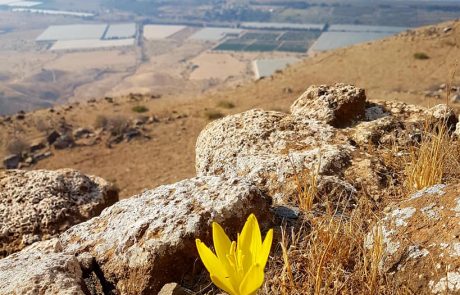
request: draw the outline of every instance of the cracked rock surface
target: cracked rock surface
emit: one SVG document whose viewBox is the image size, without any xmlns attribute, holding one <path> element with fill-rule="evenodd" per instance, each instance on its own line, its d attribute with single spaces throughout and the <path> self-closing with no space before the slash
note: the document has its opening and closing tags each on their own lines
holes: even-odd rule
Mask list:
<svg viewBox="0 0 460 295">
<path fill-rule="evenodd" d="M 101 178 L 85 175 L 77 171 L 68 169 L 54 171 L 42 170 L 31 171 L 15 170 L 0 171 L 0 258 L 13 253 L 35 242 L 48 239 L 64 231 L 74 225 L 87 220 L 99 214 L 104 208 L 113 204 L 118 200 L 118 192 L 112 185 Z"/>
<path fill-rule="evenodd" d="M 391 275 L 398 285 L 408 287 L 413 294 L 460 294 L 460 185 L 441 185 L 429 187 L 416 193 L 399 203 L 389 207 L 385 216 L 375 228 L 380 228 L 383 241 L 384 254 L 381 269 Z M 366 246 L 370 249 L 374 244 L 376 234 L 375 230 L 368 235 Z"/>
</svg>

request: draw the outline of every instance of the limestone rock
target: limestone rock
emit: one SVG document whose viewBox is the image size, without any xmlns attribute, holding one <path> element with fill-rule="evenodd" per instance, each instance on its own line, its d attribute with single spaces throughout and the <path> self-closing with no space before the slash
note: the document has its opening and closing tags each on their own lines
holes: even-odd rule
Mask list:
<svg viewBox="0 0 460 295">
<path fill-rule="evenodd" d="M 51 240 L 37 243 L 21 251 L 0 260 L 0 294 L 5 295 L 31 294 L 48 295 L 56 294 L 71 295 L 83 295 L 86 293 L 81 289 L 82 273 L 78 261 L 73 255 L 61 253 L 62 247 L 56 238 Z"/>
<path fill-rule="evenodd" d="M 211 221 L 218 222 L 234 236 L 236 230 L 240 230 L 249 214 L 254 213 L 261 221 L 269 219 L 269 199 L 263 196 L 256 186 L 240 178 L 198 177 L 170 185 L 162 186 L 158 188 L 119 202 L 103 211 L 101 215 L 81 224 L 74 226 L 60 236 L 64 251 L 80 256 L 84 253 L 89 253 L 103 272 L 108 283 L 114 286 L 120 294 L 157 294 L 165 283 L 180 280 L 183 275 L 190 272 L 197 257 L 195 238 L 199 238 L 207 243 L 211 243 Z"/>
<path fill-rule="evenodd" d="M 79 139 L 83 137 L 86 137 L 93 133 L 91 129 L 82 127 L 80 127 L 73 131 L 73 137 L 77 139 Z"/>
<path fill-rule="evenodd" d="M 159 295 L 187 295 L 186 291 L 179 285 L 176 283 L 169 283 L 163 286 L 163 287 L 158 294 Z"/>
<path fill-rule="evenodd" d="M 106 207 L 117 201 L 118 193 L 112 186 L 101 178 L 84 175 L 74 170 L 66 169 L 54 171 L 40 170 L 32 171 L 10 170 L 0 172 L 0 257 L 13 253 L 34 242 L 47 239 L 66 230 L 71 226 L 84 221 L 98 214 Z"/>
<path fill-rule="evenodd" d="M 447 126 L 450 130 L 454 130 L 458 121 L 457 115 L 456 114 L 454 110 L 448 106 L 444 104 L 439 104 L 425 111 L 425 113 L 429 118 L 433 122 L 429 122 L 433 124 L 439 123 L 443 123 L 447 125 Z"/>
<path fill-rule="evenodd" d="M 335 127 L 344 127 L 363 118 L 365 114 L 366 95 L 364 90 L 350 85 L 341 84 L 337 84 L 333 86 L 320 85 L 322 86 L 310 86 L 305 93 L 297 99 L 291 107 L 291 111 L 294 116 L 302 116 L 320 121 L 331 125 Z"/>
<path fill-rule="evenodd" d="M 292 197 L 296 190 L 294 176 L 306 170 L 312 171 L 318 169 L 321 175 L 331 175 L 339 173 L 348 166 L 353 147 L 346 143 L 331 144 L 335 132 L 331 126 L 313 120 L 270 111 L 264 111 L 256 109 L 221 119 L 210 124 L 204 129 L 198 138 L 196 149 L 196 169 L 198 175 L 211 175 L 244 176 L 259 185 L 260 188 L 274 198 L 279 203 Z"/>
<path fill-rule="evenodd" d="M 460 294 L 460 185 L 437 185 L 420 191 L 399 203 L 390 207 L 386 215 L 378 226 L 381 228 L 384 248 L 384 254 L 381 266 L 383 270 L 393 277 L 398 286 L 407 286 L 413 294 Z M 373 234 L 368 235 L 367 247 L 371 247 L 374 241 Z"/>
</svg>

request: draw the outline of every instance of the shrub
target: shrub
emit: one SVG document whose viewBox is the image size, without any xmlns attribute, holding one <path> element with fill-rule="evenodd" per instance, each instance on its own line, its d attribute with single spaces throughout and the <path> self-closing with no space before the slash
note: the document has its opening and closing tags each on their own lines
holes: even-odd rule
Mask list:
<svg viewBox="0 0 460 295">
<path fill-rule="evenodd" d="M 108 123 L 108 118 L 104 115 L 99 114 L 99 115 L 96 116 L 95 122 L 94 124 L 95 128 L 106 128 Z"/>
<path fill-rule="evenodd" d="M 146 106 L 138 105 L 139 106 L 134 106 L 132 109 L 133 112 L 140 113 L 144 113 L 149 111 L 149 110 Z"/>
<path fill-rule="evenodd" d="M 7 142 L 6 147 L 5 147 L 7 152 L 10 154 L 14 154 L 21 155 L 26 152 L 27 152 L 29 148 L 29 143 L 28 145 L 27 141 L 22 138 L 18 137 L 15 137 L 13 138 Z"/>
<path fill-rule="evenodd" d="M 208 120 L 215 120 L 224 117 L 224 114 L 218 111 L 214 110 L 206 110 L 204 114 L 205 116 Z"/>
<path fill-rule="evenodd" d="M 51 122 L 43 120 L 44 119 L 40 118 L 35 121 L 35 126 L 38 131 L 43 133 L 48 134 L 53 130 L 53 126 L 52 126 Z"/>
<path fill-rule="evenodd" d="M 122 135 L 128 127 L 128 120 L 124 117 L 119 115 L 110 118 L 107 124 L 107 128 L 109 132 L 110 130 L 111 135 L 115 136 Z"/>
<path fill-rule="evenodd" d="M 124 133 L 129 124 L 128 123 L 128 119 L 123 116 L 119 115 L 110 117 L 108 117 L 104 115 L 98 115 L 95 120 L 95 128 L 102 128 L 108 131 L 114 136 L 120 135 Z"/>
<path fill-rule="evenodd" d="M 430 58 L 426 53 L 420 52 L 418 52 L 414 54 L 414 58 L 420 60 L 426 60 Z"/>
<path fill-rule="evenodd" d="M 220 101 L 217 105 L 218 107 L 227 109 L 231 109 L 235 107 L 234 103 L 233 103 L 229 101 Z"/>
</svg>

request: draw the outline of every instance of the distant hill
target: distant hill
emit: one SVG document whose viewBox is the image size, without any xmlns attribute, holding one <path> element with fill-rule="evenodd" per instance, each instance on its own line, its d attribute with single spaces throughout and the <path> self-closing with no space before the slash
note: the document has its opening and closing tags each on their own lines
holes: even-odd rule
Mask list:
<svg viewBox="0 0 460 295">
<path fill-rule="evenodd" d="M 180 96 L 165 96 L 159 99 L 151 96 L 135 95 L 56 107 L 52 112 L 48 109 L 33 112 L 22 117 L 3 120 L 0 130 L 0 139 L 4 144 L 15 136 L 29 143 L 44 136 L 45 132 L 58 128 L 76 131 L 80 126 L 93 130 L 91 137 L 80 140 L 78 146 L 59 150 L 51 149 L 53 156 L 40 161 L 31 167 L 54 169 L 64 167 L 75 168 L 116 182 L 120 188 L 122 196 L 129 196 L 144 189 L 179 180 L 194 175 L 194 149 L 197 136 L 210 119 L 254 108 L 285 110 L 311 84 L 350 83 L 365 89 L 370 99 L 397 100 L 427 106 L 445 102 L 446 93 L 441 86 L 449 82 L 460 87 L 460 70 L 458 64 L 460 57 L 460 21 L 455 21 L 411 31 L 383 40 L 318 54 L 294 65 L 272 77 L 195 97 L 184 94 Z M 142 134 L 131 141 L 111 144 L 111 134 L 97 129 L 104 120 L 117 118 Z M 451 78 L 455 68 L 458 73 Z M 8 152 L 2 150 L 1 157 Z"/>
</svg>

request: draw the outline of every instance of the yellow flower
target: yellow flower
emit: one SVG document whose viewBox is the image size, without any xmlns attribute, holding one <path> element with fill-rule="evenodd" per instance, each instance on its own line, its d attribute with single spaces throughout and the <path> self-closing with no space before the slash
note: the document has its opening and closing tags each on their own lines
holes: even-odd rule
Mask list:
<svg viewBox="0 0 460 295">
<path fill-rule="evenodd" d="M 250 295 L 255 294 L 262 285 L 264 280 L 264 270 L 271 248 L 273 237 L 273 229 L 269 230 L 263 242 L 258 222 L 255 215 L 251 214 L 248 218 L 241 233 L 237 238 L 237 242 L 230 240 L 220 225 L 214 222 L 212 225 L 215 254 L 203 243 L 198 239 L 196 239 L 196 244 L 199 254 L 204 265 L 209 272 L 211 279 L 215 285 L 226 292 L 231 295 Z"/>
</svg>

